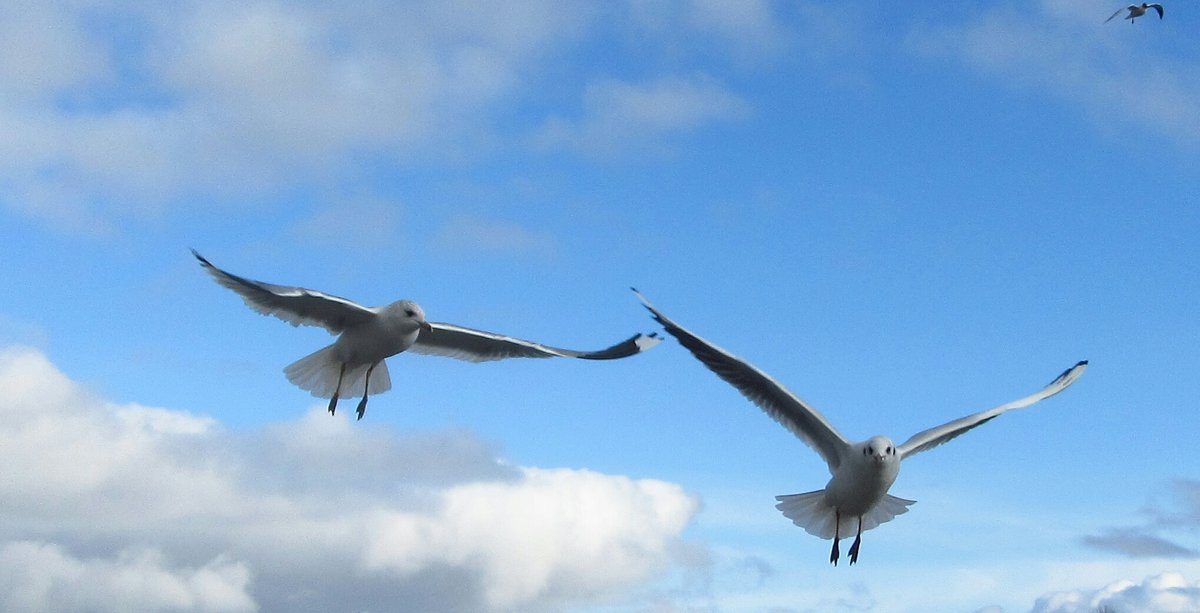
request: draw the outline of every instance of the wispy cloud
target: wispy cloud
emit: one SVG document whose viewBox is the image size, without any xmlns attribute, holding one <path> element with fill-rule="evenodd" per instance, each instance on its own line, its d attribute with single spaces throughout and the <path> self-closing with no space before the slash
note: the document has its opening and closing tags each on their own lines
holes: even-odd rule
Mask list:
<svg viewBox="0 0 1200 613">
<path fill-rule="evenodd" d="M 1059 0 L 1043 0 L 1031 5 L 1001 6 L 987 10 L 960 24 L 945 26 L 922 25 L 909 32 L 907 47 L 918 55 L 955 60 L 987 76 L 1044 93 L 1081 108 L 1097 123 L 1122 125 L 1129 129 L 1148 129 L 1171 141 L 1190 146 L 1200 145 L 1200 65 L 1159 56 L 1137 45 L 1135 41 L 1112 28 L 1101 28 L 1093 6 Z"/>
<path fill-rule="evenodd" d="M 181 609 L 204 611 L 409 609 L 447 611 L 554 610 L 619 594 L 676 568 L 685 547 L 679 536 L 698 507 L 676 484 L 575 470 L 514 467 L 466 430 L 405 435 L 362 426 L 319 410 L 250 435 L 230 432 L 211 419 L 172 410 L 108 403 L 76 385 L 35 350 L 9 348 L 0 351 L 0 458 L 8 475 L 0 484 L 0 606 L 6 610 L 112 610 Z"/>
<path fill-rule="evenodd" d="M 1200 558 L 1200 552 L 1187 548 L 1155 535 L 1149 534 L 1138 528 L 1111 528 L 1098 535 L 1088 535 L 1081 538 L 1082 543 L 1090 547 L 1113 552 L 1133 558 Z"/>
<path fill-rule="evenodd" d="M 559 252 L 559 243 L 552 235 L 530 229 L 515 222 L 491 219 L 469 214 L 457 214 L 449 219 L 432 238 L 432 246 L 442 253 L 459 256 L 497 255 L 552 257 Z"/>
<path fill-rule="evenodd" d="M 331 203 L 291 227 L 291 234 L 304 240 L 338 248 L 344 252 L 359 253 L 368 252 L 396 244 L 401 230 L 403 207 L 398 203 L 371 196 L 352 196 L 344 198 L 334 198 Z"/>
<path fill-rule="evenodd" d="M 669 77 L 642 83 L 634 83 L 610 79 L 596 80 L 587 87 L 580 116 L 574 119 L 553 117 L 543 125 L 535 139 L 537 145 L 550 149 L 564 148 L 605 155 L 634 150 L 656 154 L 670 150 L 661 139 L 688 133 L 713 123 L 734 120 L 749 112 L 749 104 L 713 78 L 703 75 L 688 77 Z"/>
<path fill-rule="evenodd" d="M 504 124 L 544 79 L 546 62 L 608 30 L 599 26 L 607 9 L 574 4 L 569 11 L 546 0 L 518 0 L 497 8 L 461 3 L 427 2 L 327 8 L 306 4 L 254 1 L 162 7 L 104 3 L 83 7 L 68 3 L 20 4 L 0 9 L 0 132 L 0 203 L 63 229 L 86 234 L 111 234 L 123 219 L 161 215 L 181 201 L 269 196 L 278 190 L 337 185 L 363 160 L 401 165 L 435 158 L 472 159 L 504 147 L 523 147 L 525 127 Z M 614 150 L 623 145 L 641 146 L 743 113 L 746 105 L 713 77 L 671 76 L 678 67 L 668 66 L 657 76 L 635 83 L 603 78 L 581 79 L 566 99 L 583 99 L 583 113 L 578 118 L 550 120 L 539 140 L 562 148 Z M 745 33 L 757 42 L 782 38 L 780 26 L 766 3 L 738 4 L 698 2 L 672 30 L 686 40 L 685 57 L 705 47 L 696 40 L 734 41 Z M 646 25 L 622 26 L 645 33 Z"/>
<path fill-rule="evenodd" d="M 1083 544 L 1098 549 L 1115 552 L 1131 558 L 1176 558 L 1193 559 L 1200 558 L 1200 551 L 1181 545 L 1162 535 L 1188 531 L 1194 533 L 1200 530 L 1200 481 L 1180 478 L 1164 489 L 1165 497 L 1153 503 L 1145 511 L 1148 520 L 1141 525 L 1109 528 L 1101 534 L 1084 536 L 1081 540 Z"/>
</svg>

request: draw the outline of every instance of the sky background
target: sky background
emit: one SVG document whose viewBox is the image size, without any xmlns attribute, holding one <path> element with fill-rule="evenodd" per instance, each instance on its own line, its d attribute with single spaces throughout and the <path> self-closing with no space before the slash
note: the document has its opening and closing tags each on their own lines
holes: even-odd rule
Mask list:
<svg viewBox="0 0 1200 613">
<path fill-rule="evenodd" d="M 0 7 L 0 610 L 709 612 L 890 611 L 1085 612 L 1106 604 L 1122 612 L 1200 609 L 1200 379 L 1200 249 L 1200 5 L 1166 4 L 1166 17 L 1102 23 L 1119 5 L 1079 0 L 937 4 L 776 2 L 366 2 L 343 5 L 245 0 L 234 2 L 5 2 Z M 634 285 L 674 320 L 774 375 L 855 441 L 880 433 L 896 438 L 1029 394 L 1082 358 L 1092 366 L 1070 390 L 906 462 L 891 494 L 919 501 L 907 514 L 865 535 L 858 565 L 830 567 L 827 543 L 806 534 L 773 509 L 774 496 L 823 488 L 826 464 L 671 340 L 643 355 L 615 362 L 525 360 L 480 364 L 403 354 L 388 360 L 395 389 L 374 399 L 361 423 L 290 386 L 280 369 L 331 341 L 326 332 L 259 316 L 204 274 L 189 247 L 237 275 L 317 289 L 373 305 L 411 297 L 435 320 L 589 350 L 656 327 L 628 289 Z"/>
</svg>

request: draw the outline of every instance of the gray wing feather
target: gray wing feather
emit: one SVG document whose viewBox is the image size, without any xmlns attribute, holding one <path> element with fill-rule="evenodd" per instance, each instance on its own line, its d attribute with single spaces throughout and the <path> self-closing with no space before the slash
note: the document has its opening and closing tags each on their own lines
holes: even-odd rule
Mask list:
<svg viewBox="0 0 1200 613">
<path fill-rule="evenodd" d="M 703 364 L 800 439 L 819 453 L 833 472 L 851 445 L 822 415 L 765 373 L 678 325 L 655 308 L 635 289 L 635 293 L 656 320 Z"/>
<path fill-rule="evenodd" d="M 557 348 L 534 342 L 451 324 L 431 322 L 428 330 L 422 329 L 415 344 L 408 350 L 411 352 L 449 357 L 475 362 L 479 362 L 521 357 L 534 358 L 565 357 L 596 360 L 618 359 L 634 355 L 657 345 L 661 340 L 654 334 L 646 335 L 638 334 L 608 348 L 595 351 L 585 351 Z"/>
<path fill-rule="evenodd" d="M 897 450 L 902 459 L 917 453 L 933 448 L 991 420 L 1007 411 L 1028 406 L 1057 394 L 1071 385 L 1086 369 L 1088 362 L 1084 360 L 1067 369 L 1049 384 L 1037 392 L 1026 397 L 977 413 L 950 422 L 918 433 L 899 446 Z"/>
<path fill-rule="evenodd" d="M 250 308 L 262 314 L 275 316 L 295 326 L 303 325 L 320 326 L 335 334 L 376 317 L 375 311 L 347 299 L 304 288 L 276 285 L 252 280 L 235 275 L 218 268 L 193 249 L 193 254 L 200 263 L 219 284 L 239 294 Z"/>
</svg>

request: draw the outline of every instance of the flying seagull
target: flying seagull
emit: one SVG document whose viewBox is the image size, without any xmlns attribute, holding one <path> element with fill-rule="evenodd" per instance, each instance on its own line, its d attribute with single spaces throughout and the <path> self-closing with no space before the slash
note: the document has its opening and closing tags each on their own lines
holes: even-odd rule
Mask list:
<svg viewBox="0 0 1200 613">
<path fill-rule="evenodd" d="M 1137 18 L 1146 14 L 1149 9 L 1154 9 L 1162 20 L 1164 13 L 1162 5 L 1155 3 L 1150 4 L 1146 3 L 1139 4 L 1141 5 L 1131 4 L 1124 8 L 1118 9 L 1113 15 L 1106 19 L 1104 23 L 1110 21 L 1123 11 L 1128 11 L 1128 15 L 1124 18 L 1130 20 L 1132 24 Z"/>
<path fill-rule="evenodd" d="M 655 308 L 635 289 L 635 293 L 657 321 L 702 363 L 822 456 L 832 475 L 825 489 L 799 494 L 777 496 L 777 508 L 795 524 L 814 536 L 833 540 L 830 562 L 836 565 L 839 558 L 839 539 L 856 529 L 855 539 L 849 551 L 851 566 L 857 561 L 862 533 L 905 513 L 914 502 L 886 494 L 898 475 L 902 459 L 942 444 L 1008 411 L 1025 407 L 1061 392 L 1074 382 L 1085 370 L 1088 361 L 1080 361 L 1057 377 L 1048 385 L 1032 395 L 919 432 L 899 446 L 883 435 L 852 444 L 818 412 L 766 374 L 678 325 Z"/>
<path fill-rule="evenodd" d="M 478 362 L 517 357 L 566 357 L 599 360 L 623 358 L 645 351 L 662 341 L 656 334 L 638 335 L 600 351 L 580 351 L 557 348 L 533 342 L 445 323 L 427 322 L 422 308 L 410 300 L 401 300 L 382 307 L 365 307 L 347 299 L 305 288 L 276 285 L 244 278 L 218 268 L 196 251 L 191 251 L 202 266 L 221 285 L 238 293 L 249 307 L 265 315 L 273 315 L 295 326 L 303 325 L 320 326 L 339 336 L 334 343 L 287 366 L 284 371 L 289 381 L 317 397 L 330 399 L 328 410 L 333 415 L 343 390 L 362 389 L 362 398 L 357 408 L 358 420 L 363 417 L 369 395 L 379 394 L 392 388 L 385 358 L 409 350 L 416 353 L 437 355 Z"/>
</svg>

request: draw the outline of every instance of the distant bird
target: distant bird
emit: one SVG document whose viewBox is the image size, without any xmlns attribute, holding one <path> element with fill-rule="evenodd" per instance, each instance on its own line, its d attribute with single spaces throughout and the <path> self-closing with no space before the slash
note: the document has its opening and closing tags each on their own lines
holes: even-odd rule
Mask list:
<svg viewBox="0 0 1200 613">
<path fill-rule="evenodd" d="M 1162 20 L 1164 13 L 1162 5 L 1155 3 L 1151 4 L 1143 3 L 1139 5 L 1131 4 L 1124 8 L 1117 10 L 1113 15 L 1106 19 L 1104 23 L 1110 21 L 1123 11 L 1129 11 L 1125 19 L 1131 20 L 1132 24 L 1137 18 L 1146 14 L 1149 9 L 1154 9 Z"/>
<path fill-rule="evenodd" d="M 476 362 L 516 357 L 566 357 L 599 360 L 624 358 L 649 349 L 661 341 L 656 334 L 638 334 L 609 348 L 597 351 L 580 351 L 556 348 L 533 342 L 444 323 L 427 322 L 423 310 L 413 301 L 401 300 L 382 307 L 365 307 L 346 299 L 305 288 L 276 285 L 247 279 L 221 270 L 193 249 L 193 254 L 219 284 L 238 293 L 249 307 L 262 314 L 273 315 L 296 326 L 305 325 L 320 326 L 339 336 L 334 343 L 287 366 L 283 371 L 291 382 L 317 397 L 330 399 L 328 410 L 333 415 L 342 390 L 363 389 L 362 398 L 357 408 L 358 420 L 363 417 L 369 396 L 390 390 L 391 383 L 385 358 L 410 350 L 416 353 L 438 355 Z"/>
<path fill-rule="evenodd" d="M 914 502 L 886 494 L 897 477 L 903 459 L 946 442 L 1010 410 L 1025 407 L 1061 392 L 1074 382 L 1085 370 L 1088 361 L 1081 361 L 1065 371 L 1044 388 L 1030 396 L 917 433 L 898 447 L 885 436 L 875 436 L 862 442 L 850 443 L 818 412 L 766 374 L 687 330 L 668 318 L 637 293 L 638 297 L 658 322 L 702 363 L 820 454 L 827 464 L 832 476 L 824 489 L 800 494 L 777 496 L 777 508 L 788 518 L 814 536 L 833 540 L 830 562 L 836 565 L 839 558 L 839 539 L 856 529 L 856 537 L 849 551 L 851 566 L 857 561 L 862 533 L 905 513 Z"/>
</svg>

